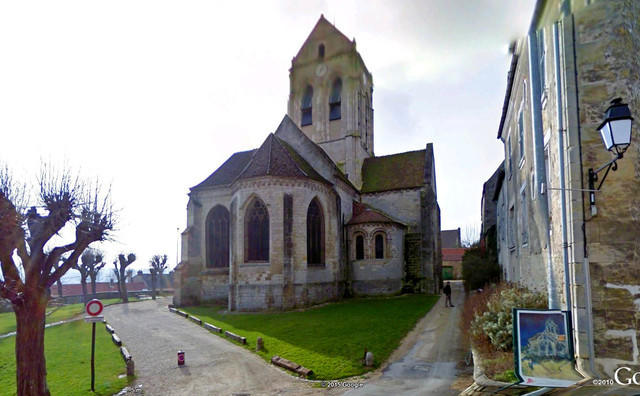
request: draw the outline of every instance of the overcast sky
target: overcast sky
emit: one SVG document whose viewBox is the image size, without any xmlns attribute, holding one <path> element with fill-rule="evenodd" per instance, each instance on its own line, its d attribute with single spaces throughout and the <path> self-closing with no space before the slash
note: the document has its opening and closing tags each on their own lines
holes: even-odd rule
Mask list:
<svg viewBox="0 0 640 396">
<path fill-rule="evenodd" d="M 357 40 L 357 47 L 374 79 L 375 155 L 382 155 L 424 148 L 427 142 L 434 142 L 438 195 L 443 229 L 479 225 L 482 183 L 493 173 L 503 157 L 501 144 L 496 139 L 510 59 L 507 49 L 510 41 L 525 34 L 533 11 L 534 0 L 312 1 L 232 1 L 226 2 L 124 1 L 92 2 L 82 1 L 0 2 L 0 162 L 7 163 L 17 177 L 33 181 L 43 160 L 78 168 L 85 177 L 97 177 L 111 185 L 120 220 L 113 242 L 102 245 L 110 262 L 116 253 L 134 251 L 138 256 L 135 268 L 146 269 L 152 254 L 168 254 L 170 267 L 175 267 L 177 234 L 186 226 L 187 190 L 207 177 L 234 152 L 258 147 L 286 114 L 291 61 L 321 14 L 346 35 Z"/>
</svg>

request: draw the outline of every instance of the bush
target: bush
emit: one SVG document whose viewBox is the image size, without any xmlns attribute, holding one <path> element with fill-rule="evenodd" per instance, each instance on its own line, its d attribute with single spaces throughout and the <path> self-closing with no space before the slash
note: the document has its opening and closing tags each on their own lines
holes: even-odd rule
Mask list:
<svg viewBox="0 0 640 396">
<path fill-rule="evenodd" d="M 488 341 L 493 348 L 500 351 L 511 351 L 513 346 L 512 333 L 513 322 L 512 319 L 512 308 L 543 309 L 547 307 L 547 298 L 545 294 L 541 293 L 532 292 L 524 288 L 520 288 L 513 286 L 502 286 L 488 292 L 489 294 L 486 298 L 486 304 L 480 306 L 474 314 L 470 326 L 470 334 L 476 345 L 486 345 Z"/>
<path fill-rule="evenodd" d="M 474 247 L 467 249 L 462 260 L 462 275 L 464 282 L 465 290 L 477 290 L 483 288 L 488 284 L 499 282 L 500 274 L 500 268 L 496 256 L 486 249 L 479 247 Z"/>
</svg>

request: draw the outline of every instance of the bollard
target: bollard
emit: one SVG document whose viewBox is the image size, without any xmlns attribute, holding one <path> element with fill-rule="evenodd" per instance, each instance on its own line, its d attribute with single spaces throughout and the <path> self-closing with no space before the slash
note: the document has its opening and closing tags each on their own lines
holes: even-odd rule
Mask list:
<svg viewBox="0 0 640 396">
<path fill-rule="evenodd" d="M 133 359 L 130 359 L 126 361 L 126 364 L 127 376 L 133 376 L 135 375 L 134 368 L 134 363 Z"/>
<path fill-rule="evenodd" d="M 262 351 L 264 348 L 264 342 L 261 336 L 257 338 L 256 347 L 256 351 Z"/>
<path fill-rule="evenodd" d="M 178 365 L 181 366 L 185 364 L 185 352 L 181 350 L 180 349 L 177 353 Z"/>
</svg>

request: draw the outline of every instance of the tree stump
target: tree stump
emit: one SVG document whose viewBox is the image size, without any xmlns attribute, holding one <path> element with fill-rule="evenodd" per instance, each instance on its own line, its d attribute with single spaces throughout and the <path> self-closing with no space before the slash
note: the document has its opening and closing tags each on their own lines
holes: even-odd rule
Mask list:
<svg viewBox="0 0 640 396">
<path fill-rule="evenodd" d="M 257 338 L 256 347 L 256 351 L 262 351 L 264 348 L 264 342 L 261 336 Z"/>
</svg>

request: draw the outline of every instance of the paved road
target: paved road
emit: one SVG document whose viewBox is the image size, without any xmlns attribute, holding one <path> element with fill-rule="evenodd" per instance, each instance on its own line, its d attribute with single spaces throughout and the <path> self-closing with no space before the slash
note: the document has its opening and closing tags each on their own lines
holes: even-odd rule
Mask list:
<svg viewBox="0 0 640 396">
<path fill-rule="evenodd" d="M 452 300 L 455 308 L 445 308 L 444 303 L 444 296 L 435 306 L 420 322 L 415 330 L 415 343 L 406 353 L 399 356 L 391 357 L 392 361 L 382 372 L 380 376 L 371 380 L 364 386 L 344 393 L 349 396 L 383 396 L 390 395 L 399 396 L 430 395 L 437 396 L 458 395 L 461 391 L 452 387 L 459 373 L 456 367 L 459 362 L 464 359 L 465 351 L 461 344 L 461 338 L 459 323 L 464 297 L 462 282 L 452 282 Z"/>
<path fill-rule="evenodd" d="M 163 298 L 157 300 L 115 305 L 105 308 L 105 318 L 115 329 L 134 358 L 137 378 L 134 385 L 142 384 L 145 395 L 161 396 L 198 395 L 294 395 L 327 394 L 322 391 L 269 365 L 252 353 L 208 332 L 190 321 L 169 312 L 167 306 L 169 299 Z M 186 352 L 186 365 L 178 368 L 176 352 L 181 349 Z"/>
</svg>

